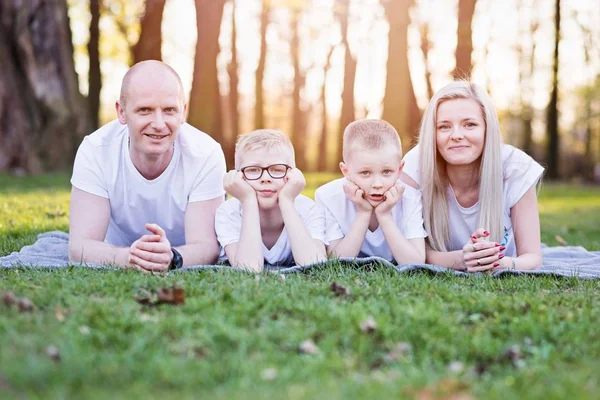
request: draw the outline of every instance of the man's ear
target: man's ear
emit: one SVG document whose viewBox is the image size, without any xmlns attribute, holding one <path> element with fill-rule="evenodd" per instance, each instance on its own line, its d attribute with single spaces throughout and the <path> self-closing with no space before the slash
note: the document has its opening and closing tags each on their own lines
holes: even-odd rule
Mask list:
<svg viewBox="0 0 600 400">
<path fill-rule="evenodd" d="M 184 103 L 183 107 L 182 120 L 181 122 L 182 124 L 186 122 L 187 112 L 187 104 Z"/>
<path fill-rule="evenodd" d="M 118 100 L 115 104 L 115 106 L 119 122 L 124 125 L 126 125 L 127 122 L 126 121 L 125 111 L 123 107 L 121 105 L 119 101 Z"/>
<path fill-rule="evenodd" d="M 342 173 L 345 177 L 348 175 L 348 169 L 345 163 L 344 162 L 340 162 L 339 165 L 339 167 Z"/>
</svg>

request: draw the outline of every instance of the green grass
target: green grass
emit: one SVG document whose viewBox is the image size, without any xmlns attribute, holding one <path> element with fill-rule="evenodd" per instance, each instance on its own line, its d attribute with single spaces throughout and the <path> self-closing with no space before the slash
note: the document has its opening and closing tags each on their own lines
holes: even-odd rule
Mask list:
<svg viewBox="0 0 600 400">
<path fill-rule="evenodd" d="M 298 398 L 383 398 L 416 397 L 438 392 L 441 399 L 457 393 L 465 398 L 599 398 L 600 374 L 597 361 L 600 356 L 600 282 L 546 277 L 468 278 L 429 274 L 400 275 L 384 269 L 347 270 L 335 265 L 282 279 L 278 274 L 253 275 L 227 271 L 145 276 L 132 271 L 98 271 L 78 269 L 51 272 L 26 270 L 0 271 L 0 291 L 10 291 L 35 303 L 34 311 L 26 314 L 0 303 L 0 398 L 163 398 L 168 397 L 229 399 Z M 37 233 L 53 229 L 68 230 L 69 177 L 59 176 L 19 179 L 0 175 L 0 256 L 33 242 Z M 600 188 L 548 184 L 542 187 L 540 206 L 544 242 L 555 246 L 557 234 L 569 243 L 600 251 Z M 140 289 L 152 289 L 175 284 L 186 290 L 186 305 L 149 308 L 137 304 L 133 298 Z M 299 354 L 298 345 L 311 338 L 321 350 L 317 355 Z M 351 288 L 349 297 L 335 297 L 329 288 L 332 280 Z M 307 194 L 334 175 L 309 175 Z M 372 334 L 362 332 L 359 324 L 371 315 L 379 325 Z M 408 343 L 411 349 L 397 357 L 388 356 L 397 343 Z M 49 358 L 46 347 L 55 346 L 60 353 L 60 362 Z M 510 358 L 506 353 L 510 347 L 519 346 L 519 356 Z M 449 369 L 450 363 L 458 361 L 464 366 L 458 373 Z"/>
</svg>

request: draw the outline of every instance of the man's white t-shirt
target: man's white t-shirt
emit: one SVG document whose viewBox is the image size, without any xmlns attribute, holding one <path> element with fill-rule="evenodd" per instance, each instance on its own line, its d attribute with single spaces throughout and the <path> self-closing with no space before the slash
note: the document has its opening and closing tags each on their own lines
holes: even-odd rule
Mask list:
<svg viewBox="0 0 600 400">
<path fill-rule="evenodd" d="M 105 239 L 105 242 L 118 246 L 127 247 L 142 236 L 149 233 L 145 228 L 145 223 L 155 223 L 163 228 L 172 246 L 180 246 L 185 244 L 184 219 L 187 204 L 191 202 L 210 200 L 224 195 L 223 178 L 225 171 L 224 155 L 220 145 L 206 134 L 186 123 L 181 126 L 175 141 L 173 156 L 166 170 L 157 179 L 147 180 L 141 175 L 132 162 L 129 152 L 129 134 L 127 126 L 115 120 L 105 125 L 93 133 L 85 137 L 77 152 L 71 182 L 74 187 L 86 192 L 109 199 L 111 216 Z"/>
<path fill-rule="evenodd" d="M 341 178 L 323 185 L 315 191 L 315 201 L 325 209 L 325 235 L 326 243 L 341 239 L 347 235 L 357 215 L 356 206 L 346 197 L 343 187 L 345 178 Z M 423 226 L 422 208 L 421 197 L 419 191 L 405 185 L 405 190 L 401 199 L 392 209 L 392 217 L 400 231 L 407 239 L 422 238 L 427 236 Z M 368 229 L 358 257 L 373 256 L 381 257 L 393 262 L 393 256 L 383 234 L 380 225 L 374 232 Z"/>
<path fill-rule="evenodd" d="M 512 257 L 517 255 L 511 216 L 511 209 L 523 196 L 530 188 L 537 184 L 544 172 L 544 168 L 523 151 L 507 144 L 503 144 L 501 150 L 504 184 L 503 190 L 504 198 L 504 235 L 501 245 L 506 247 L 505 254 Z M 468 208 L 463 207 L 459 204 L 451 187 L 448 186 L 448 201 L 450 244 L 449 251 L 460 250 L 469 240 L 471 234 L 479 228 L 479 202 Z M 403 171 L 420 186 L 421 182 L 419 167 L 419 146 L 417 145 L 404 156 L 405 165 Z"/>
<path fill-rule="evenodd" d="M 217 209 L 215 220 L 215 228 L 218 240 L 221 246 L 221 254 L 218 261 L 225 261 L 227 258 L 224 249 L 227 245 L 239 242 L 241 233 L 242 223 L 242 206 L 239 200 L 235 198 L 230 198 Z M 299 195 L 294 202 L 295 209 L 302 220 L 312 238 L 325 242 L 324 234 L 325 226 L 323 210 L 311 199 L 303 195 Z M 266 263 L 270 265 L 291 265 L 294 263 L 291 245 L 287 233 L 285 226 L 276 242 L 269 250 L 263 243 L 263 252 Z"/>
</svg>

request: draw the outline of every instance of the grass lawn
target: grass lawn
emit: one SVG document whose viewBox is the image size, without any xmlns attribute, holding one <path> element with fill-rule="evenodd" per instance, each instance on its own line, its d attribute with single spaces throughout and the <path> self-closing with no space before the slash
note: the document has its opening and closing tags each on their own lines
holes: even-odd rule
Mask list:
<svg viewBox="0 0 600 400">
<path fill-rule="evenodd" d="M 487 399 L 558 398 L 600 398 L 600 281 L 530 277 L 491 278 L 485 275 L 462 278 L 446 275 L 399 275 L 387 270 L 345 270 L 336 266 L 281 278 L 278 274 L 253 275 L 227 271 L 145 276 L 134 271 L 98 271 L 78 269 L 60 271 L 0 270 L 0 292 L 10 291 L 33 302 L 32 312 L 21 312 L 0 302 L 0 398 L 161 398 L 170 397 L 223 399 L 304 398 L 346 399 L 351 398 Z M 66 175 L 21 179 L 0 175 L 0 257 L 34 241 L 37 233 L 55 229 L 68 230 L 69 183 Z M 557 236 L 573 244 L 600 251 L 600 188 L 546 184 L 541 188 L 540 210 L 544 243 L 557 246 Z M 134 299 L 141 291 L 176 285 L 185 290 L 185 305 L 141 306 Z M 309 177 L 308 194 L 333 176 L 313 175 Z M 350 295 L 336 297 L 329 287 L 334 280 L 350 289 Z M 318 346 L 314 354 L 301 354 L 298 346 L 308 338 Z M 371 316 L 377 326 L 369 333 L 360 327 Z"/>
</svg>

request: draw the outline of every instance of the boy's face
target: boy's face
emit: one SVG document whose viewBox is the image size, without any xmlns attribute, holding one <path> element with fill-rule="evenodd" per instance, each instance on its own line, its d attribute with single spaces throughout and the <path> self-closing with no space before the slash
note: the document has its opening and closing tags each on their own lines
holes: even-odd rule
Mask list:
<svg viewBox="0 0 600 400">
<path fill-rule="evenodd" d="M 403 163 L 401 162 L 402 152 L 394 146 L 385 146 L 380 149 L 366 149 L 358 147 L 352 150 L 346 163 L 340 162 L 340 168 L 345 177 L 358 186 L 364 193 L 365 198 L 374 208 L 385 200 L 384 195 L 397 181 L 401 175 Z"/>
<path fill-rule="evenodd" d="M 293 158 L 291 152 L 286 148 L 282 146 L 271 150 L 263 149 L 258 149 L 250 151 L 244 153 L 241 159 L 240 170 L 249 167 L 257 167 L 266 168 L 272 166 L 270 175 L 268 170 L 263 170 L 259 179 L 247 179 L 244 175 L 244 179 L 256 192 L 259 208 L 264 209 L 269 209 L 278 206 L 278 193 L 286 182 L 285 177 L 277 178 L 273 178 L 271 175 L 279 176 L 285 172 L 287 175 L 287 169 L 281 164 L 293 167 L 294 165 Z M 246 174 L 250 175 L 249 169 Z"/>
</svg>

